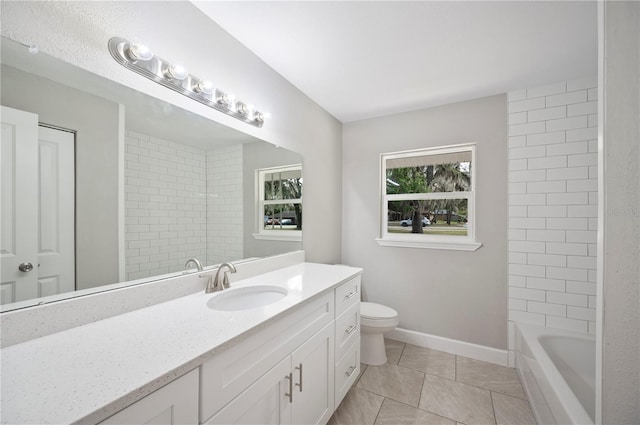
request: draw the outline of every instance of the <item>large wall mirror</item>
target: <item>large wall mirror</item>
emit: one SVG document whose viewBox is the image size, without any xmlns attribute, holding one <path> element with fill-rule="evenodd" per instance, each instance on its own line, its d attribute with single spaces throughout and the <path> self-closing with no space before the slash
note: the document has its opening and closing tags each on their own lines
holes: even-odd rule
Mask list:
<svg viewBox="0 0 640 425">
<path fill-rule="evenodd" d="M 302 166 L 301 156 L 78 68 L 42 53 L 30 54 L 26 47 L 3 38 L 1 56 L 2 149 L 0 159 L 2 168 L 1 287 L 2 312 L 23 307 L 135 283 L 145 282 L 172 273 L 183 272 L 186 260 L 197 257 L 204 265 L 277 254 L 301 249 L 301 217 L 285 209 L 289 202 L 285 188 L 301 187 L 301 173 L 277 182 L 280 192 L 270 190 L 271 196 L 283 196 L 279 209 L 267 210 L 258 201 L 260 171 Z M 274 237 L 265 237 L 265 229 L 276 233 Z"/>
</svg>

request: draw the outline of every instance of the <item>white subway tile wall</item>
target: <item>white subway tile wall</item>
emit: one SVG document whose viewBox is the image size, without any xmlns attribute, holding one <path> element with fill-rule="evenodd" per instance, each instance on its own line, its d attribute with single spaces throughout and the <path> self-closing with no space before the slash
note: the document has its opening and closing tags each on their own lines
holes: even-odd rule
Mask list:
<svg viewBox="0 0 640 425">
<path fill-rule="evenodd" d="M 182 270 L 187 259 L 195 257 L 204 260 L 206 256 L 206 156 L 203 150 L 127 130 L 125 145 L 125 206 L 126 280 L 132 280 Z"/>
<path fill-rule="evenodd" d="M 523 322 L 576 331 L 593 333 L 595 328 L 595 291 L 597 206 L 597 78 L 565 82 L 508 93 L 509 127 L 509 314 L 509 329 L 510 347 L 513 346 L 513 322 Z"/>
<path fill-rule="evenodd" d="M 207 150 L 207 213 L 208 217 L 207 240 L 207 264 L 217 264 L 227 261 L 243 258 L 243 224 L 244 220 L 243 207 L 243 149 L 242 145 Z"/>
</svg>

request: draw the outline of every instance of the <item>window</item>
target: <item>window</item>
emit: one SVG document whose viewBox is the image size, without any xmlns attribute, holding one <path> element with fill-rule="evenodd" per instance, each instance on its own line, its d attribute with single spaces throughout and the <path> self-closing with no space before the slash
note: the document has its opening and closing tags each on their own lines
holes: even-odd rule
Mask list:
<svg viewBox="0 0 640 425">
<path fill-rule="evenodd" d="M 257 214 L 257 225 L 258 233 L 253 236 L 258 239 L 285 240 L 297 241 L 301 240 L 302 228 L 302 165 L 294 165 L 256 170 L 258 191 Z"/>
<path fill-rule="evenodd" d="M 377 240 L 380 245 L 392 246 L 447 249 L 472 251 L 477 249 L 482 245 L 475 241 L 474 226 L 475 182 L 475 145 L 466 145 L 381 154 L 381 237 Z"/>
</svg>

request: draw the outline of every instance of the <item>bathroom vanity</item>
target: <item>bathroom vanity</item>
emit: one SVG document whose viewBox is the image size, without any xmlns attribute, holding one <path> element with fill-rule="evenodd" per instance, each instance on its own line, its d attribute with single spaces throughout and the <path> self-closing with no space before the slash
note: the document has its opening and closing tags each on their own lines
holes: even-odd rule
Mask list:
<svg viewBox="0 0 640 425">
<path fill-rule="evenodd" d="M 213 424 L 244 423 L 326 423 L 359 374 L 359 337 L 360 268 L 300 263 L 232 282 L 230 289 L 209 295 L 203 291 L 2 348 L 2 423 L 200 423 Z M 235 294 L 265 289 L 286 294 L 263 306 L 244 309 L 242 295 L 233 300 Z M 211 299 L 225 295 L 218 303 Z"/>
</svg>

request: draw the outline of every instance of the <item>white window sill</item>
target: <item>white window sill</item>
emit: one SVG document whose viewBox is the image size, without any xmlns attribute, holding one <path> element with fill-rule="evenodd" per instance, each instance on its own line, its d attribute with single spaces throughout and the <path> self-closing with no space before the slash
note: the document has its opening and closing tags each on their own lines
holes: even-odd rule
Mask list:
<svg viewBox="0 0 640 425">
<path fill-rule="evenodd" d="M 296 232 L 295 234 L 291 234 L 292 231 L 282 231 L 282 233 L 276 231 L 272 233 L 253 233 L 252 236 L 257 240 L 287 241 L 292 242 L 302 242 L 302 232 Z"/>
<path fill-rule="evenodd" d="M 469 251 L 477 251 L 483 244 L 476 242 L 456 242 L 418 241 L 400 240 L 376 238 L 376 242 L 381 246 L 398 247 L 413 248 L 446 250 Z"/>
</svg>

